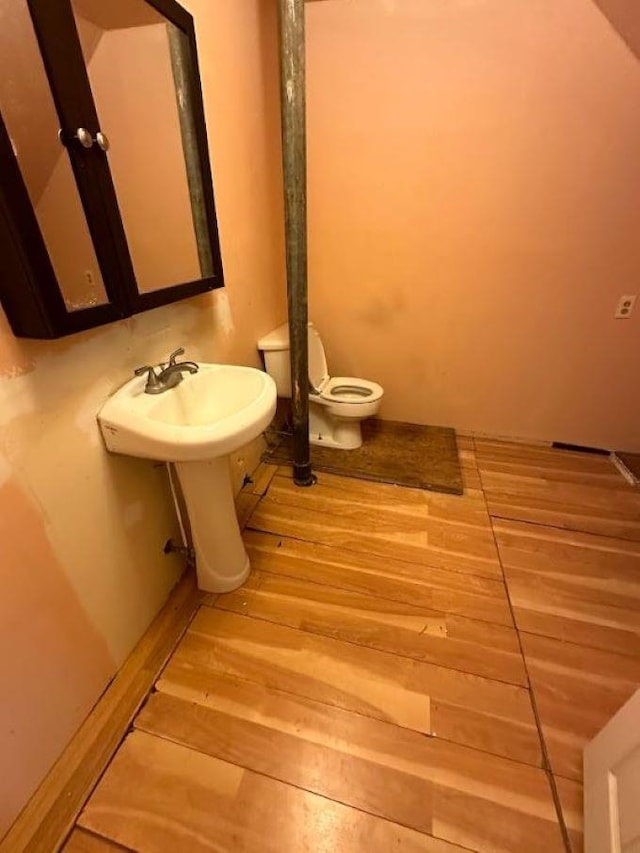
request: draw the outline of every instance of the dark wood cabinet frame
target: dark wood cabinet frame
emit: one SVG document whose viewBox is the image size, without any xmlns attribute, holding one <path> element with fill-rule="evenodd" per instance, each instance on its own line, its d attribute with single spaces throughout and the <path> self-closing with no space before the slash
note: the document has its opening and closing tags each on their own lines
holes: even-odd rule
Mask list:
<svg viewBox="0 0 640 853">
<path fill-rule="evenodd" d="M 16 336 L 39 338 L 56 338 L 94 327 L 211 290 L 224 285 L 193 21 L 192 16 L 173 0 L 145 0 L 185 35 L 188 46 L 186 69 L 206 215 L 206 225 L 213 263 L 213 275 L 146 293 L 139 292 L 106 154 L 96 144 L 88 149 L 71 143 L 67 149 L 108 299 L 107 303 L 71 311 L 65 303 L 16 158 L 5 125 L 0 115 L 0 299 Z M 27 0 L 58 116 L 63 139 L 72 140 L 78 127 L 86 127 L 94 137 L 100 128 L 70 0 Z"/>
</svg>

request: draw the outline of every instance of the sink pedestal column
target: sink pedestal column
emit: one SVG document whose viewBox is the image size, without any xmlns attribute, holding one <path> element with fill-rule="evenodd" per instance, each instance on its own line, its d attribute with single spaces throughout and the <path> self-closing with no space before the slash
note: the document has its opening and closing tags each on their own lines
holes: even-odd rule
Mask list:
<svg viewBox="0 0 640 853">
<path fill-rule="evenodd" d="M 241 585 L 250 573 L 249 559 L 243 544 L 236 514 L 227 456 L 207 460 L 175 463 L 176 468 L 188 511 L 196 557 L 198 587 L 204 591 L 218 593 L 231 591 Z"/>
</svg>

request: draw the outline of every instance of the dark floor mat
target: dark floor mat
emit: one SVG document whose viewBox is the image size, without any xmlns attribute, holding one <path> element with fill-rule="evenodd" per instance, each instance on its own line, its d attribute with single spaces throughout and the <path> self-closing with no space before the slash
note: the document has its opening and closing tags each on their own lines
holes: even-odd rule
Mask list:
<svg viewBox="0 0 640 853">
<path fill-rule="evenodd" d="M 311 445 L 311 461 L 314 469 L 340 475 L 454 494 L 463 494 L 463 486 L 454 429 L 374 419 L 362 422 L 363 446 L 354 450 L 344 450 Z M 271 446 L 262 457 L 265 462 L 280 464 L 290 463 L 292 459 L 292 441 L 290 435 L 267 433 L 267 440 Z"/>
</svg>

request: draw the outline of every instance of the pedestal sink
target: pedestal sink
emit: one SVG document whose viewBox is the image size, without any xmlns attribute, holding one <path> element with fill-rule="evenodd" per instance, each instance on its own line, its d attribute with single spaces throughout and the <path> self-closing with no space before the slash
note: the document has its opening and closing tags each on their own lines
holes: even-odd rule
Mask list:
<svg viewBox="0 0 640 853">
<path fill-rule="evenodd" d="M 145 378 L 137 377 L 129 381 L 110 397 L 99 412 L 98 418 L 107 448 L 112 452 L 175 463 L 188 511 L 194 543 L 199 588 L 211 592 L 227 592 L 242 584 L 249 574 L 249 561 L 242 541 L 235 510 L 227 456 L 257 437 L 271 422 L 276 408 L 276 387 L 270 376 L 254 368 L 229 365 L 200 363 L 198 372 L 187 376 L 175 387 L 156 395 L 145 393 Z"/>
</svg>

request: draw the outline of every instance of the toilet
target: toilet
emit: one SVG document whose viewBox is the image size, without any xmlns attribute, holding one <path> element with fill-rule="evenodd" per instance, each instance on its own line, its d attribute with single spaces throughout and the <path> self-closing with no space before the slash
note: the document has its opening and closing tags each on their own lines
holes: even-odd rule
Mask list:
<svg viewBox="0 0 640 853">
<path fill-rule="evenodd" d="M 376 383 L 364 379 L 349 377 L 329 377 L 325 353 L 321 337 L 311 321 L 308 325 L 308 353 L 310 390 L 309 401 L 309 437 L 312 444 L 343 449 L 354 449 L 362 446 L 361 421 L 378 413 L 384 389 Z M 263 354 L 266 370 L 276 383 L 278 397 L 291 398 L 291 391 L 289 330 L 286 322 L 258 341 L 258 348 Z"/>
</svg>

